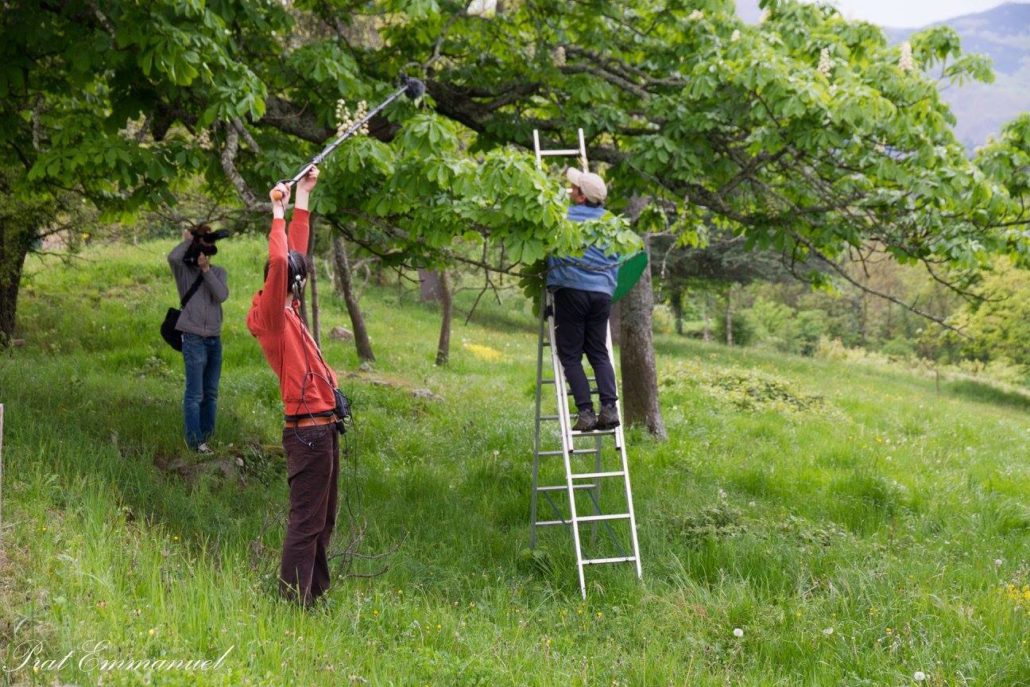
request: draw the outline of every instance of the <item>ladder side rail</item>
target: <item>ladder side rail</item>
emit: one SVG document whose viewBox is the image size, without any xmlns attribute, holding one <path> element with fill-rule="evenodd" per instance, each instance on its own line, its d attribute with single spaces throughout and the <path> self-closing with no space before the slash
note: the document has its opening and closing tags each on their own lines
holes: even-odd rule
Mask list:
<svg viewBox="0 0 1030 687">
<path fill-rule="evenodd" d="M 602 435 L 596 435 L 594 440 L 596 451 L 594 465 L 596 473 L 602 473 Z M 600 502 L 601 494 L 601 480 L 597 480 L 591 494 L 591 498 L 593 502 L 595 515 L 601 515 L 601 510 Z M 591 527 L 591 546 L 596 545 L 598 533 L 598 527 L 597 523 L 593 523 Z"/>
<path fill-rule="evenodd" d="M 579 127 L 578 132 L 580 158 L 580 164 L 583 172 L 589 172 L 589 167 L 587 159 L 585 140 L 583 129 Z"/>
<path fill-rule="evenodd" d="M 629 519 L 629 526 L 632 542 L 632 551 L 638 579 L 642 579 L 642 568 L 637 529 L 627 454 L 625 446 L 624 427 L 621 399 L 617 399 L 616 404 L 617 413 L 619 420 L 615 435 L 617 447 L 620 455 L 624 477 L 625 494 Z M 612 341 L 610 321 L 607 330 L 606 344 L 611 365 L 615 369 L 614 347 Z"/>
<path fill-rule="evenodd" d="M 572 476 L 571 452 L 572 448 L 571 425 L 567 396 L 565 392 L 564 371 L 558 356 L 555 332 L 555 314 L 552 294 L 545 290 L 545 302 L 551 306 L 548 321 L 548 333 L 551 346 L 551 356 L 555 382 L 555 391 L 558 408 L 564 463 L 569 504 L 569 512 L 574 543 L 577 569 L 582 599 L 586 598 L 585 582 L 583 560 L 575 498 L 575 487 Z"/>
<path fill-rule="evenodd" d="M 537 380 L 535 397 L 536 417 L 535 423 L 534 456 L 532 472 L 531 519 L 531 526 L 530 549 L 535 548 L 537 539 L 538 496 L 539 472 L 539 463 L 541 447 L 541 425 L 543 358 L 546 307 L 542 303 L 538 333 Z"/>
</svg>

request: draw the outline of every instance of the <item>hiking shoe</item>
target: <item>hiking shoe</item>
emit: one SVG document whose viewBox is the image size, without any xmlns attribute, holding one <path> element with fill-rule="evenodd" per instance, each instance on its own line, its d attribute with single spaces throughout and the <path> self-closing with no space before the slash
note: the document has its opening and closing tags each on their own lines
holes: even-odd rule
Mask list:
<svg viewBox="0 0 1030 687">
<path fill-rule="evenodd" d="M 206 455 L 213 454 L 214 450 L 205 442 L 201 442 L 195 449 L 198 454 L 202 454 Z"/>
<path fill-rule="evenodd" d="M 597 429 L 602 430 L 607 430 L 616 428 L 620 424 L 618 411 L 614 405 L 604 405 L 601 408 L 597 421 Z"/>
<path fill-rule="evenodd" d="M 577 421 L 572 428 L 573 431 L 586 432 L 593 431 L 597 426 L 598 421 L 597 417 L 592 409 L 588 409 L 579 411 Z"/>
</svg>

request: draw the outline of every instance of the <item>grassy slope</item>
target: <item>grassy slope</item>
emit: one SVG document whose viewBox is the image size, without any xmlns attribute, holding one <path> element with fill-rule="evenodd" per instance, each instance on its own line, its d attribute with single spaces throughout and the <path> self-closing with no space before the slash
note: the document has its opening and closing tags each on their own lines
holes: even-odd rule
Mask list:
<svg viewBox="0 0 1030 687">
<path fill-rule="evenodd" d="M 277 601 L 272 591 L 286 494 L 278 443 L 278 387 L 242 321 L 263 262 L 259 240 L 236 240 L 217 257 L 231 274 L 217 443 L 226 455 L 244 457 L 243 482 L 210 474 L 188 481 L 154 467 L 181 455 L 181 360 L 158 339 L 157 326 L 173 295 L 162 244 L 92 250 L 76 268 L 32 266 L 20 310 L 27 346 L 0 356 L 0 401 L 5 402 L 4 569 L 0 575 L 0 658 L 13 668 L 29 642 L 40 642 L 42 659 L 77 652 L 62 670 L 0 672 L 0 682 L 96 682 L 99 673 L 75 669 L 86 642 L 107 641 L 104 658 L 206 658 L 235 647 L 217 673 L 151 673 L 154 684 L 635 684 L 906 684 L 918 670 L 933 684 L 1029 685 L 1030 563 L 1030 420 L 1023 400 L 981 389 L 946 385 L 938 395 L 931 382 L 902 374 L 659 338 L 659 371 L 670 442 L 657 445 L 635 430 L 628 433 L 645 577 L 640 585 L 626 566 L 588 570 L 589 599 L 580 602 L 567 534 L 549 530 L 540 559 L 525 558 L 533 432 L 534 323 L 519 301 L 483 306 L 479 325 L 456 324 L 450 367 L 433 367 L 438 315 L 395 286 L 367 292 L 364 301 L 384 385 L 363 376 L 346 381 L 361 423 L 350 436 L 359 460 L 344 469 L 344 491 L 368 525 L 365 552 L 396 550 L 379 578 L 338 581 L 325 608 L 308 614 Z M 357 367 L 352 345 L 332 341 L 326 355 L 342 371 Z M 340 302 L 325 297 L 323 327 L 346 323 Z M 138 684 L 141 673 L 109 671 L 104 684 Z M 462 341 L 499 350 L 498 361 L 478 356 Z M 409 390 L 425 387 L 443 400 L 414 398 Z M 354 571 L 374 571 L 377 562 L 356 561 Z"/>
</svg>

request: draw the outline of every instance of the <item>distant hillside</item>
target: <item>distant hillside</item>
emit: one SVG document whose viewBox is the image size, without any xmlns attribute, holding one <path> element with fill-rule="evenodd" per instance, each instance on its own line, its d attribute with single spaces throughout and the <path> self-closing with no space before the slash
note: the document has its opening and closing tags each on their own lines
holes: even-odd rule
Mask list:
<svg viewBox="0 0 1030 687">
<path fill-rule="evenodd" d="M 993 84 L 971 84 L 945 90 L 942 96 L 952 107 L 958 121 L 956 132 L 963 144 L 970 148 L 982 145 L 989 135 L 997 133 L 1003 124 L 1025 111 L 1030 111 L 1030 3 L 1009 3 L 981 13 L 966 15 L 935 24 L 947 24 L 958 32 L 964 52 L 985 54 L 992 59 L 996 78 Z M 914 29 L 884 29 L 891 43 L 900 42 L 924 28 Z"/>
<path fill-rule="evenodd" d="M 989 135 L 997 133 L 1003 124 L 1013 119 L 1022 112 L 1030 111 L 1030 3 L 1008 3 L 984 12 L 966 15 L 938 23 L 950 25 L 958 32 L 964 52 L 985 54 L 992 59 L 996 78 L 993 84 L 974 84 L 943 90 L 943 98 L 952 107 L 957 119 L 956 134 L 961 142 L 971 149 L 983 144 Z M 745 22 L 756 23 L 762 15 L 757 0 L 737 0 L 738 13 Z M 890 43 L 898 43 L 926 27 L 904 29 L 884 27 L 884 31 Z"/>
</svg>

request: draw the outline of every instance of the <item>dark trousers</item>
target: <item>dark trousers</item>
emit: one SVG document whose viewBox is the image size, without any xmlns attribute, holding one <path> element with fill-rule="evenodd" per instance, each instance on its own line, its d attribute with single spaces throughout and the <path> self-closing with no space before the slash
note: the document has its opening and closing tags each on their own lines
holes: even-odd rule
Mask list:
<svg viewBox="0 0 1030 687">
<path fill-rule="evenodd" d="M 183 405 L 186 442 L 194 451 L 199 444 L 208 440 L 214 432 L 217 409 L 217 401 L 222 359 L 222 345 L 219 336 L 205 337 L 185 332 L 182 337 L 183 343 L 182 352 L 184 360 L 186 380 Z"/>
<path fill-rule="evenodd" d="M 615 404 L 617 397 L 615 375 L 607 350 L 607 328 L 611 305 L 611 297 L 604 293 L 562 288 L 554 292 L 555 318 L 555 332 L 558 355 L 579 411 L 592 409 L 590 386 L 582 365 L 582 357 L 585 352 L 593 370 L 602 406 Z"/>
<path fill-rule="evenodd" d="M 297 428 L 285 428 L 283 432 L 283 446 L 286 454 L 290 504 L 280 572 L 280 590 L 286 597 L 308 605 L 326 591 L 331 583 L 327 552 L 336 520 L 339 466 L 338 434 L 333 424 L 320 426 Z"/>
</svg>

